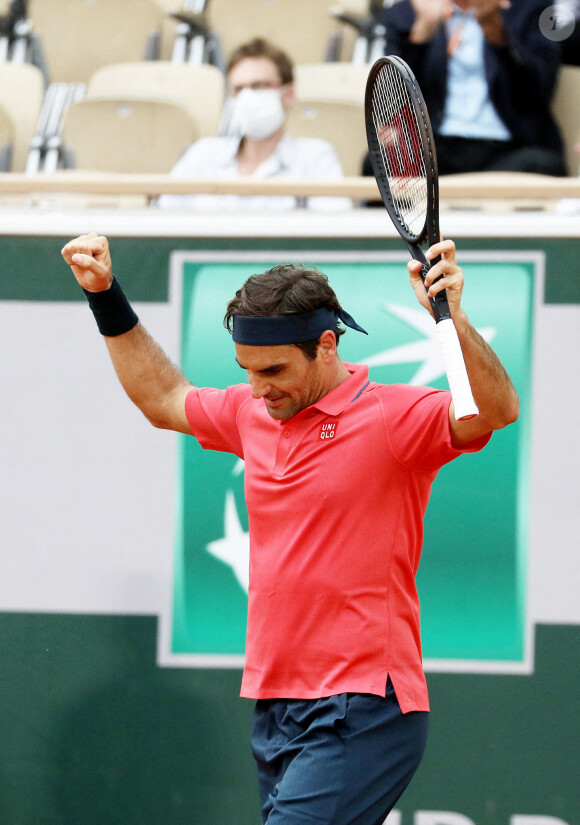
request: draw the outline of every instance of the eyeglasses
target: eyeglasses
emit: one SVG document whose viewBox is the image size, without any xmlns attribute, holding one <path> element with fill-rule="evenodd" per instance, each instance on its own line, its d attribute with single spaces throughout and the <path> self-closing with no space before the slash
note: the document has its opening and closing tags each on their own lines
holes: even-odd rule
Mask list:
<svg viewBox="0 0 580 825">
<path fill-rule="evenodd" d="M 242 90 L 247 89 L 255 90 L 257 91 L 262 90 L 277 89 L 281 88 L 281 84 L 277 84 L 270 81 L 257 81 L 250 83 L 237 85 L 230 87 L 230 94 L 234 97 L 238 95 Z"/>
</svg>

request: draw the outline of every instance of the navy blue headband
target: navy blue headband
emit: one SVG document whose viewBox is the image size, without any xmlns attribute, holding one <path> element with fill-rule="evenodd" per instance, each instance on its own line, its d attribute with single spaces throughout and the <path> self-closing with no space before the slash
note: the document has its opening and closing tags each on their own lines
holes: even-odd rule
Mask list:
<svg viewBox="0 0 580 825">
<path fill-rule="evenodd" d="M 260 316 L 232 315 L 233 323 L 232 337 L 236 344 L 262 346 L 293 344 L 318 339 L 325 330 L 334 330 L 339 319 L 347 326 L 363 333 L 368 334 L 363 328 L 358 325 L 350 315 L 343 310 L 336 311 L 323 307 L 307 313 L 266 317 Z"/>
</svg>

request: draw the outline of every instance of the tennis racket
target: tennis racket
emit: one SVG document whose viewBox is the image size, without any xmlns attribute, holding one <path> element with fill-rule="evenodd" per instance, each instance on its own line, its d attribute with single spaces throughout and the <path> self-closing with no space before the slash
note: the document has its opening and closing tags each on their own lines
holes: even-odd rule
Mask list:
<svg viewBox="0 0 580 825">
<path fill-rule="evenodd" d="M 440 241 L 438 175 L 434 141 L 430 121 L 423 97 L 415 77 L 408 65 L 397 56 L 387 56 L 377 60 L 372 67 L 367 81 L 365 100 L 365 122 L 370 159 L 373 171 L 383 202 L 392 221 L 405 243 L 412 257 L 424 264 L 421 273 L 423 280 L 430 269 L 440 258 L 434 259 L 430 265 L 420 247 L 424 242 L 431 246 Z M 457 419 L 470 419 L 479 413 L 473 398 L 459 340 L 450 313 L 446 294 L 444 290 L 429 298 L 437 326 L 437 334 Z"/>
</svg>

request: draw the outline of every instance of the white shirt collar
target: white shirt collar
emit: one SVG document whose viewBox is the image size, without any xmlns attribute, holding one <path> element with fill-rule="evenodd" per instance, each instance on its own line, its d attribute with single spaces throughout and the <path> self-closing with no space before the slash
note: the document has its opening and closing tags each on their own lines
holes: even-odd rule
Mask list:
<svg viewBox="0 0 580 825">
<path fill-rule="evenodd" d="M 274 151 L 254 172 L 252 176 L 258 178 L 265 178 L 276 175 L 293 166 L 296 154 L 296 141 L 289 133 L 284 132 Z M 222 154 L 223 166 L 237 173 L 237 156 L 241 140 L 239 137 L 225 137 L 220 147 Z"/>
</svg>

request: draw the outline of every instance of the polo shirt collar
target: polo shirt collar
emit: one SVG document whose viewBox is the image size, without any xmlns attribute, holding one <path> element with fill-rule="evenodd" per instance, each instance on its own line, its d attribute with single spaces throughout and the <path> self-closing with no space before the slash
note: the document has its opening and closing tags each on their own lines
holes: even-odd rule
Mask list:
<svg viewBox="0 0 580 825">
<path fill-rule="evenodd" d="M 355 398 L 363 389 L 369 381 L 369 369 L 367 365 L 360 365 L 350 364 L 345 362 L 345 366 L 349 372 L 350 376 L 311 406 L 326 414 L 335 416 L 340 414 Z"/>
</svg>

